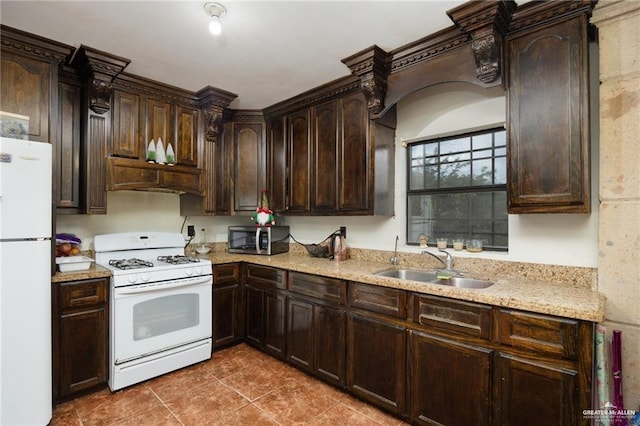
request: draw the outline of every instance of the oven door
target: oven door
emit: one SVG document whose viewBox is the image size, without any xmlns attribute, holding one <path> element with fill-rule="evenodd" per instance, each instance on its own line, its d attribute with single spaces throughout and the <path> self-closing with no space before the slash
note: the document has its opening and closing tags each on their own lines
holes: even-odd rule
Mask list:
<svg viewBox="0 0 640 426">
<path fill-rule="evenodd" d="M 114 288 L 113 294 L 113 308 L 111 325 L 112 363 L 116 365 L 183 345 L 212 337 L 212 276 L 203 276 L 165 282 Z"/>
</svg>

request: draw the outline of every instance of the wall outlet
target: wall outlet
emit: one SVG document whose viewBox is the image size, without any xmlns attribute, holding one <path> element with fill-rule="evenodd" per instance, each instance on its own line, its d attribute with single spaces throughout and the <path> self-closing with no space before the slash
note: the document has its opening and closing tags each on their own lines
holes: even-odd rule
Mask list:
<svg viewBox="0 0 640 426">
<path fill-rule="evenodd" d="M 190 237 L 194 237 L 196 234 L 194 225 L 188 225 L 187 235 Z"/>
</svg>

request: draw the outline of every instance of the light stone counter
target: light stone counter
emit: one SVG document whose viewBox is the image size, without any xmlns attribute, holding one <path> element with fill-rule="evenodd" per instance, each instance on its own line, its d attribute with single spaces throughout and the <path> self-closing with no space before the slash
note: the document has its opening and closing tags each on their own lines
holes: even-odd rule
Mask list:
<svg viewBox="0 0 640 426">
<path fill-rule="evenodd" d="M 374 273 L 393 268 L 389 262 L 380 260 L 386 258 L 386 252 L 364 260 L 356 251 L 351 260 L 341 262 L 311 257 L 305 252 L 298 251 L 272 256 L 265 256 L 233 254 L 217 250 L 203 257 L 209 258 L 214 264 L 237 262 L 244 262 L 359 282 L 492 305 L 597 322 L 604 321 L 605 299 L 603 295 L 589 289 L 589 271 L 578 275 L 577 280 L 583 284 L 578 285 L 572 284 L 565 276 L 570 270 L 556 280 L 557 269 L 552 267 L 550 272 L 536 265 L 524 267 L 520 263 L 516 268 L 522 277 L 516 276 L 500 276 L 497 272 L 497 268 L 488 269 L 476 269 L 467 276 L 495 281 L 494 285 L 485 289 L 464 289 L 440 285 L 376 276 Z M 58 273 L 52 277 L 52 282 L 64 282 L 110 276 L 110 271 L 93 263 L 89 270 L 73 272 Z M 425 269 L 438 266 L 434 264 L 428 266 L 412 264 L 408 260 L 401 267 L 413 269 Z M 536 275 L 542 275 L 544 279 L 531 278 L 530 268 L 535 269 Z M 479 260 L 479 263 L 486 265 L 486 261 Z"/>
<path fill-rule="evenodd" d="M 391 269 L 392 265 L 387 262 L 375 262 L 356 259 L 340 262 L 313 257 L 299 253 L 289 253 L 272 256 L 240 255 L 222 252 L 213 252 L 206 256 L 215 264 L 234 262 L 245 262 L 353 281 L 395 288 L 456 299 L 553 315 L 596 322 L 604 321 L 605 299 L 603 295 L 588 288 L 571 286 L 561 283 L 524 278 L 502 277 L 495 276 L 490 280 L 496 283 L 487 289 L 464 289 L 440 285 L 376 276 L 376 272 Z"/>
</svg>

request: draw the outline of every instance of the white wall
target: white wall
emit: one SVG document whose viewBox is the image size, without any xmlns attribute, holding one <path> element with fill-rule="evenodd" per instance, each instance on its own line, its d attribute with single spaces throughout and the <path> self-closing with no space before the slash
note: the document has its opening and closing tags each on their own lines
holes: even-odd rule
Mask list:
<svg viewBox="0 0 640 426">
<path fill-rule="evenodd" d="M 419 252 L 418 247 L 404 245 L 406 230 L 406 151 L 401 142 L 453 133 L 461 133 L 480 128 L 501 125 L 505 122 L 505 98 L 502 88 L 484 89 L 472 85 L 451 83 L 421 90 L 398 102 L 398 125 L 396 133 L 395 217 L 297 217 L 277 218 L 278 224 L 290 224 L 294 238 L 304 243 L 320 242 L 342 224 L 348 227 L 348 243 L 353 247 L 392 250 L 396 234 L 400 236 L 400 251 Z M 597 267 L 598 197 L 594 187 L 592 213 L 581 215 L 509 215 L 509 253 L 484 252 L 479 254 L 456 253 L 457 256 L 470 256 L 515 261 L 575 266 Z M 93 235 L 108 232 L 151 230 L 179 232 L 183 221 L 179 214 L 179 196 L 174 194 L 123 191 L 108 194 L 108 216 L 58 216 L 58 232 L 74 232 L 86 241 L 85 248 L 89 248 Z M 251 224 L 249 217 L 190 217 L 186 223 L 195 225 L 197 230 L 205 228 L 211 241 L 226 241 L 226 227 L 233 224 Z M 597 182 L 597 158 L 592 158 L 593 182 Z"/>
</svg>

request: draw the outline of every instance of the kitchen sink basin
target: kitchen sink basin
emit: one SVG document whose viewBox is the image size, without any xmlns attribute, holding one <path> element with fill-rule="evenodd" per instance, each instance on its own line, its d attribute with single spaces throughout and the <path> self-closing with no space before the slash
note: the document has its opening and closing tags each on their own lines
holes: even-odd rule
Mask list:
<svg viewBox="0 0 640 426">
<path fill-rule="evenodd" d="M 476 289 L 488 288 L 494 284 L 493 282 L 489 281 L 463 277 L 454 277 L 447 279 L 438 279 L 436 272 L 425 271 L 405 269 L 391 269 L 375 273 L 375 275 L 380 276 L 394 278 L 404 280 L 409 280 L 423 282 L 433 284 L 443 285 L 461 288 Z"/>
<path fill-rule="evenodd" d="M 436 272 L 423 271 L 404 269 L 390 269 L 392 270 L 387 270 L 376 273 L 375 275 L 394 278 L 424 282 L 433 282 L 437 280 Z"/>
<path fill-rule="evenodd" d="M 478 289 L 487 288 L 493 285 L 494 283 L 490 281 L 476 279 L 463 277 L 454 277 L 447 279 L 440 279 L 431 282 L 437 284 L 444 285 L 461 288 Z"/>
</svg>

